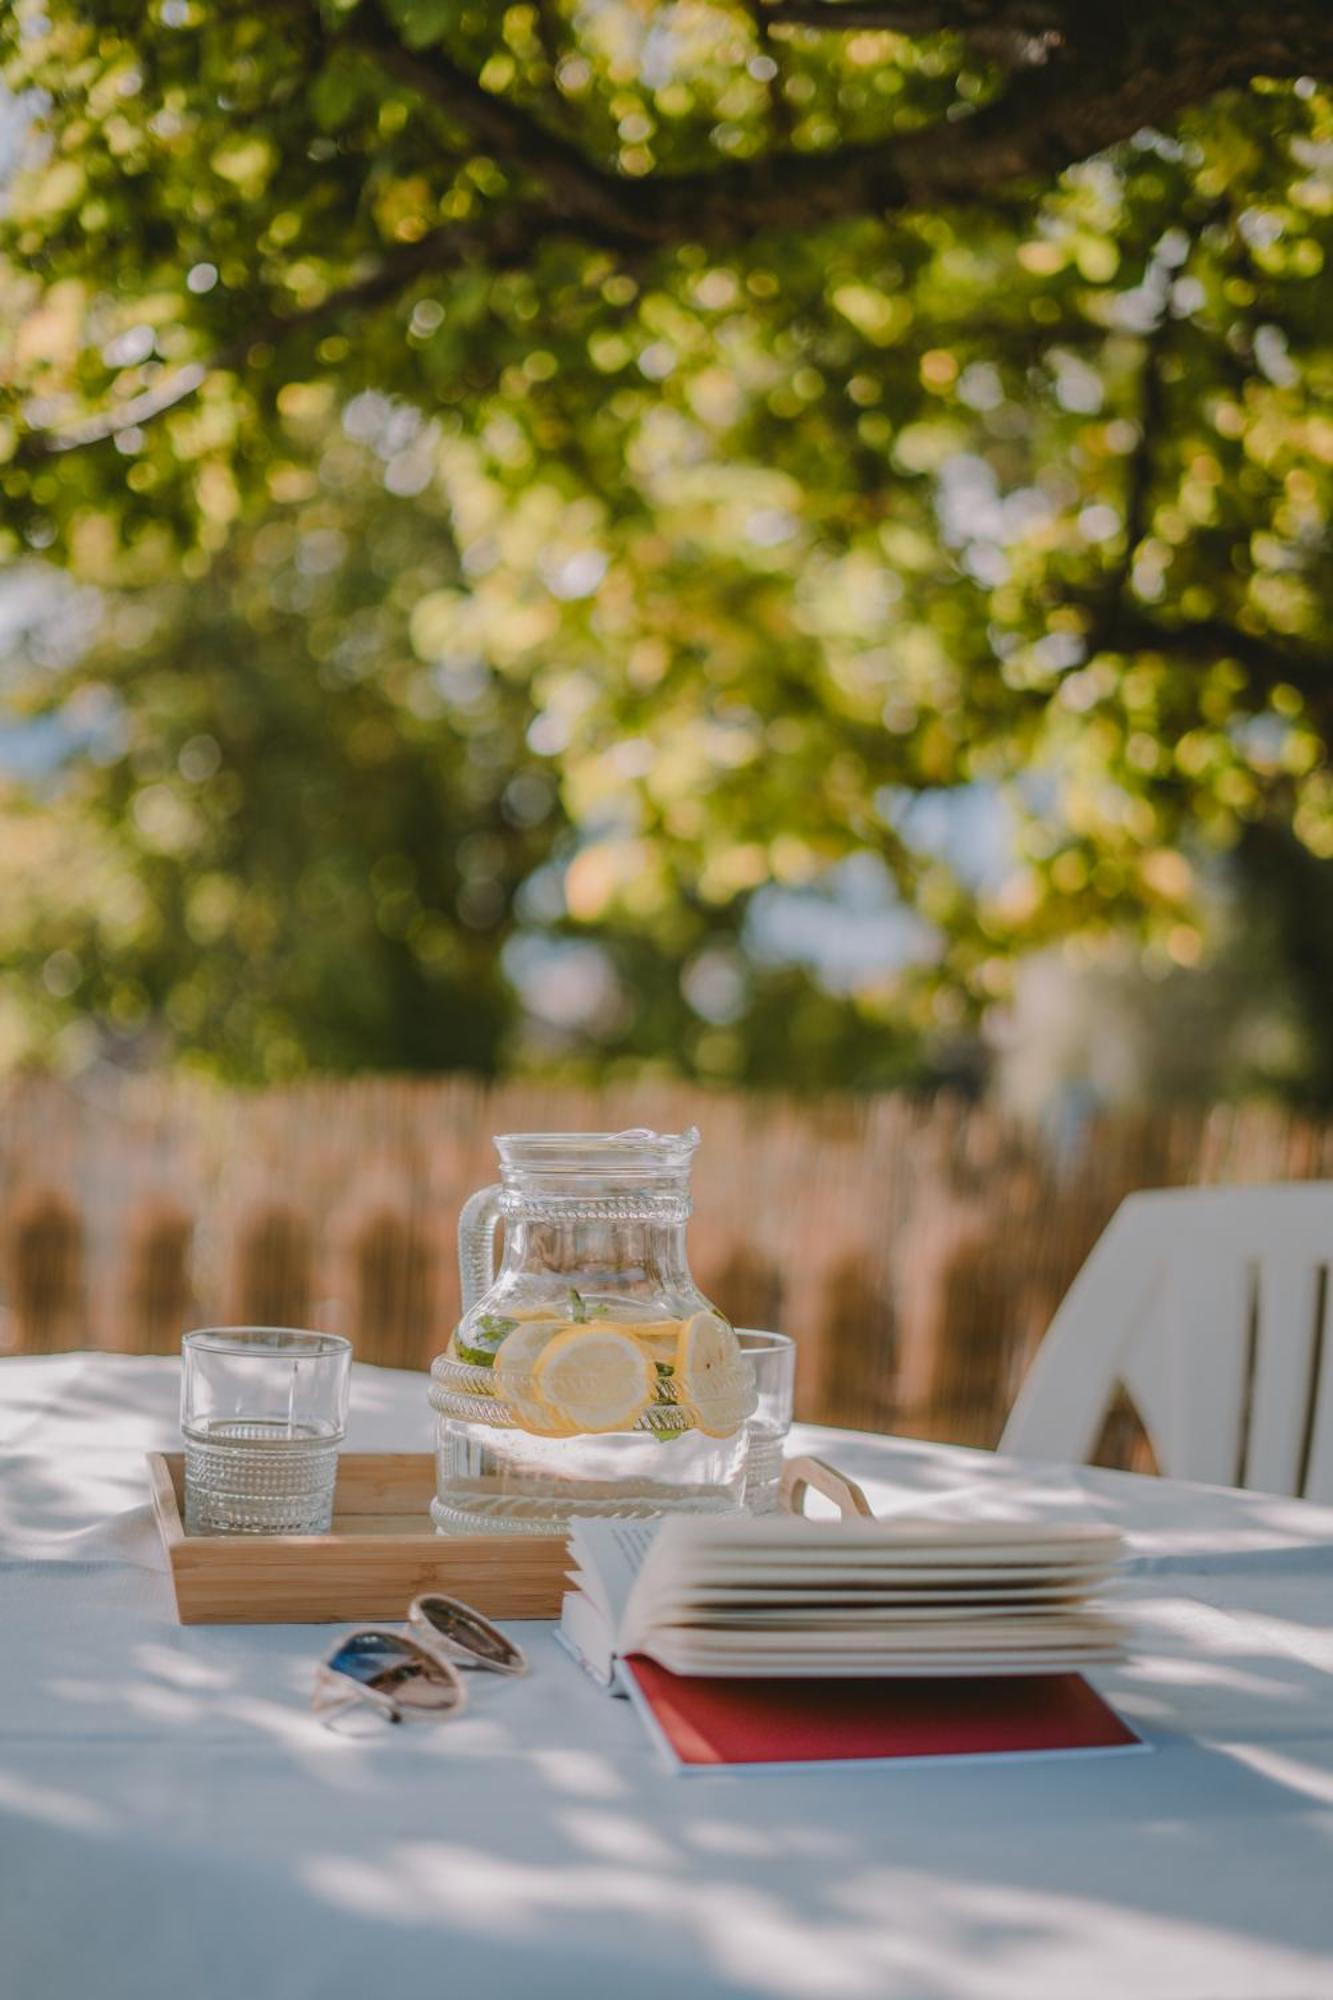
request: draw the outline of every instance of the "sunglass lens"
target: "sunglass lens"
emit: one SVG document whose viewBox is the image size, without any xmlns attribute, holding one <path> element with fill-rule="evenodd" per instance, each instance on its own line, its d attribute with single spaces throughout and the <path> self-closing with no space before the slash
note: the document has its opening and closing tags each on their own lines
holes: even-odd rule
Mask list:
<svg viewBox="0 0 1333 2000">
<path fill-rule="evenodd" d="M 369 1685 L 375 1684 L 385 1675 L 400 1671 L 413 1660 L 414 1654 L 393 1634 L 375 1631 L 367 1631 L 351 1634 L 329 1658 L 328 1664 L 335 1671 Z"/>
<path fill-rule="evenodd" d="M 457 1678 L 442 1662 L 430 1661 L 395 1688 L 394 1697 L 402 1709 L 419 1713 L 443 1714 L 461 1705 L 464 1698 L 463 1689 Z"/>
<path fill-rule="evenodd" d="M 385 1631 L 369 1630 L 351 1634 L 329 1658 L 328 1666 L 391 1697 L 400 1710 L 442 1713 L 462 1705 L 464 1689 L 455 1672 L 413 1641 Z"/>
<path fill-rule="evenodd" d="M 506 1636 L 480 1614 L 458 1601 L 441 1596 L 426 1596 L 419 1600 L 420 1613 L 433 1631 L 443 1640 L 491 1666 L 511 1671 L 523 1666 L 523 1653 Z"/>
</svg>

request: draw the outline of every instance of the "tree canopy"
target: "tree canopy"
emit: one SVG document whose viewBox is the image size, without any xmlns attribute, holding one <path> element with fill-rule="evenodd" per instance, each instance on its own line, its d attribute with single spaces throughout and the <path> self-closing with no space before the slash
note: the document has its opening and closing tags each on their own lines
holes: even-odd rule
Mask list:
<svg viewBox="0 0 1333 2000">
<path fill-rule="evenodd" d="M 543 1047 L 657 1058 L 716 1077 L 883 1080 L 1007 994 L 1024 953 L 1133 931 L 1160 964 L 1198 965 L 1210 948 L 1202 901 L 1223 857 L 1275 827 L 1317 865 L 1333 856 L 1328 615 L 1332 605 L 1333 12 L 1320 3 L 1088 7 L 1052 0 L 548 0 L 503 8 L 447 0 L 49 1 L 4 13 L 3 72 L 21 112 L 0 247 L 5 302 L 0 451 L 7 556 L 92 607 L 60 643 L 37 620 L 7 669 L 18 711 L 62 723 L 57 768 L 6 787 L 0 937 L 14 1036 L 42 1046 L 74 1018 L 244 1074 L 503 1060 L 516 981 L 547 993 Z M 816 977 L 820 910 L 834 909 L 864 957 Z"/>
</svg>

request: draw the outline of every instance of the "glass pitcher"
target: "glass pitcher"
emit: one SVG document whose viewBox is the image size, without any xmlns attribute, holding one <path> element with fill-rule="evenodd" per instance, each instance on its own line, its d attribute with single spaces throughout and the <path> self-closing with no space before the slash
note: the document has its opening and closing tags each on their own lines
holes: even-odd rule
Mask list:
<svg viewBox="0 0 1333 2000">
<path fill-rule="evenodd" d="M 519 1134 L 497 1138 L 502 1180 L 469 1198 L 459 1222 L 463 1314 L 447 1350 L 432 1367 L 431 1401 L 438 1415 L 436 1526 L 443 1531 L 558 1533 L 577 1515 L 628 1516 L 737 1509 L 745 1482 L 746 1420 L 755 1408 L 754 1374 L 728 1322 L 701 1294 L 690 1275 L 685 1246 L 690 1170 L 700 1135 L 694 1128 L 677 1136 L 636 1129 L 615 1134 Z M 504 1221 L 504 1258 L 495 1270 L 493 1237 Z"/>
</svg>

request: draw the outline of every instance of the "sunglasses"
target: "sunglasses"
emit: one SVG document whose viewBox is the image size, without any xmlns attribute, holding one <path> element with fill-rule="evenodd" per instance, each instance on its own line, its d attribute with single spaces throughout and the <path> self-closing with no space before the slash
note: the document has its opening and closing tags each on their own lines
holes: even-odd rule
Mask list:
<svg viewBox="0 0 1333 2000">
<path fill-rule="evenodd" d="M 434 1594 L 415 1598 L 408 1611 L 408 1634 L 382 1628 L 363 1628 L 346 1635 L 318 1667 L 313 1702 L 316 1715 L 330 1725 L 376 1716 L 394 1725 L 409 1719 L 444 1720 L 463 1712 L 468 1694 L 457 1666 L 462 1665 L 513 1676 L 527 1671 L 525 1654 L 483 1615 L 459 1600 Z"/>
</svg>

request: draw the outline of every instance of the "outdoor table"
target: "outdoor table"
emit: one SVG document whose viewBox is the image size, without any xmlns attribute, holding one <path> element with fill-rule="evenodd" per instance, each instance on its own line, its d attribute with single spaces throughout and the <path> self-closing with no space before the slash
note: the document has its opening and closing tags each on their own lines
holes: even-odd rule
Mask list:
<svg viewBox="0 0 1333 2000">
<path fill-rule="evenodd" d="M 511 1626 L 533 1661 L 525 1681 L 476 1680 L 463 1718 L 350 1739 L 324 1731 L 308 1711 L 312 1672 L 330 1627 L 179 1627 L 147 1499 L 144 1451 L 176 1445 L 175 1360 L 84 1354 L 0 1361 L 0 1990 L 7 2000 L 356 2000 L 458 1995 L 484 2000 L 703 2000 L 736 1995 L 812 2000 L 1329 2000 L 1333 1977 L 1333 1511 L 1275 1498 L 1016 1461 L 916 1442 L 805 1428 L 793 1439 L 860 1479 L 879 1512 L 966 1488 L 981 1511 L 1016 1501 L 1124 1526 L 1135 1558 L 1130 1594 L 1145 1619 L 1144 1649 L 1096 1681 L 1153 1742 L 1153 1753 L 782 1775 L 674 1777 L 661 1767 L 630 1705 L 607 1698 L 555 1645 L 549 1625 Z M 365 1367 L 355 1371 L 350 1449 L 428 1449 L 431 1419 L 423 1376 Z"/>
</svg>

